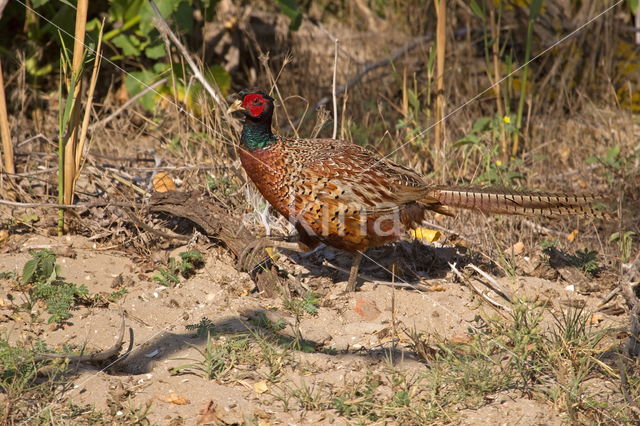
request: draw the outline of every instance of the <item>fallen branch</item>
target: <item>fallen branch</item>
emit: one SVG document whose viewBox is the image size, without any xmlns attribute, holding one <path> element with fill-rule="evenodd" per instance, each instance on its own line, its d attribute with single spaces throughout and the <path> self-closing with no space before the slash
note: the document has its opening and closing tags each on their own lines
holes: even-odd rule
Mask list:
<svg viewBox="0 0 640 426">
<path fill-rule="evenodd" d="M 466 265 L 466 268 L 470 268 L 479 273 L 483 277 L 489 281 L 493 286 L 488 286 L 490 289 L 510 303 L 513 303 L 510 293 L 502 289 L 498 282 L 491 276 L 473 264 L 469 263 L 471 264 Z"/>
<path fill-rule="evenodd" d="M 481 291 L 475 286 L 473 285 L 471 281 L 464 276 L 456 267 L 456 263 L 449 263 L 451 270 L 470 288 L 483 299 L 493 306 L 504 310 L 511 313 L 512 309 L 510 307 L 503 305 L 492 298 L 487 294 Z"/>
<path fill-rule="evenodd" d="M 241 256 L 247 246 L 256 240 L 255 236 L 244 226 L 240 218 L 230 215 L 228 210 L 213 198 L 194 192 L 169 191 L 161 193 L 153 193 L 146 211 L 153 213 L 161 213 L 191 221 L 200 228 L 206 236 L 213 238 L 224 244 L 237 259 Z M 260 291 L 265 293 L 269 298 L 277 295 L 279 290 L 277 277 L 272 272 L 271 267 L 260 267 L 248 269 L 255 272 L 250 274 Z M 261 258 L 256 260 L 256 265 L 264 265 L 267 258 L 266 254 Z M 237 265 L 237 269 L 241 270 L 241 265 Z"/>
</svg>

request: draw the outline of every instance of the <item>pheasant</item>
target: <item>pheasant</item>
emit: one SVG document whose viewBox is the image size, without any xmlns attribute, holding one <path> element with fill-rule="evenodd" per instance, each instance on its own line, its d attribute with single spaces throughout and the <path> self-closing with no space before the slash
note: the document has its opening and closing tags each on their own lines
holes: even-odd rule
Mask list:
<svg viewBox="0 0 640 426">
<path fill-rule="evenodd" d="M 262 91 L 240 92 L 242 99 L 236 100 L 229 108 L 229 113 L 241 111 L 245 118 L 240 141 L 239 156 L 246 173 L 267 201 L 296 227 L 298 234 L 298 246 L 304 251 L 313 249 L 321 242 L 354 255 L 347 286 L 347 291 L 355 291 L 359 266 L 365 250 L 398 240 L 407 230 L 417 227 L 424 218 L 427 210 L 453 216 L 451 208 L 462 208 L 488 213 L 527 215 L 600 215 L 591 206 L 594 196 L 511 191 L 507 190 L 438 186 L 431 184 L 418 173 L 350 142 L 333 139 L 306 139 L 281 137 L 272 132 L 272 118 L 274 110 L 274 99 Z"/>
</svg>

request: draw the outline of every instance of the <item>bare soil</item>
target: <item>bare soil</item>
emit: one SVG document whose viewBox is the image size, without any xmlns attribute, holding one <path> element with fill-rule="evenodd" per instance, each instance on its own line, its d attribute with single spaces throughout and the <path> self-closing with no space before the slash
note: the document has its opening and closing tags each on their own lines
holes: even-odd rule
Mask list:
<svg viewBox="0 0 640 426">
<path fill-rule="evenodd" d="M 11 236 L 0 259 L 0 270 L 20 272 L 28 257 L 28 249 L 47 247 L 55 251 L 65 280 L 87 286 L 91 294 L 110 294 L 116 286 L 125 286 L 128 292 L 121 300 L 103 307 L 78 307 L 69 322 L 58 328 L 27 320 L 28 315 L 11 310 L 7 295 L 13 291 L 3 284 L 0 294 L 0 330 L 13 341 L 42 340 L 53 348 L 68 344 L 90 352 L 110 347 L 118 337 L 120 325 L 119 305 L 126 311 L 126 326 L 132 328 L 135 338 L 133 352 L 113 365 L 74 365 L 73 386 L 63 396 L 81 406 L 90 406 L 113 415 L 114 422 L 123 415 L 124 407 L 142 407 L 151 404 L 147 419 L 153 424 L 196 424 L 211 401 L 218 422 L 233 423 L 256 419 L 264 424 L 342 424 L 350 421 L 333 410 L 308 410 L 293 402 L 287 407 L 278 398 L 284 386 L 339 389 L 386 370 L 392 365 L 409 374 L 419 374 L 429 367 L 394 329 L 414 329 L 418 332 L 447 339 L 463 338 L 478 316 L 505 315 L 487 304 L 448 272 L 438 278 L 421 277 L 415 283 L 429 290 L 396 289 L 391 286 L 365 282 L 357 293 L 343 294 L 346 276 L 315 263 L 324 256 L 348 263 L 341 254 L 327 248 L 298 264 L 286 258 L 281 259 L 301 281 L 321 294 L 317 316 L 305 315 L 300 324 L 301 335 L 322 350 L 315 353 L 290 350 L 289 356 L 295 360 L 276 381 L 261 389 L 266 369 L 247 370 L 240 367 L 232 379 L 221 381 L 206 379 L 193 374 L 174 375 L 170 369 L 185 364 L 185 359 L 201 359 L 196 349 L 204 346 L 206 340 L 185 329 L 185 325 L 197 323 L 203 317 L 210 319 L 223 338 L 248 330 L 250 319 L 263 311 L 294 325 L 294 318 L 282 308 L 282 298 L 268 299 L 256 294 L 249 275 L 236 272 L 233 260 L 223 247 L 212 247 L 206 250 L 206 264 L 196 275 L 174 287 L 165 287 L 150 279 L 151 273 L 132 261 L 126 253 L 102 247 L 83 237 L 50 237 L 28 234 Z M 460 424 L 560 424 L 568 421 L 560 408 L 513 390 L 489 396 L 477 407 L 462 407 L 452 420 Z M 499 279 L 500 285 L 515 297 L 543 300 L 552 312 L 571 302 L 584 303 L 589 312 L 597 309 L 603 293 L 580 295 L 563 281 L 523 276 Z M 604 315 L 593 325 L 598 328 L 624 327 L 625 316 Z M 291 335 L 291 326 L 281 332 Z"/>
</svg>

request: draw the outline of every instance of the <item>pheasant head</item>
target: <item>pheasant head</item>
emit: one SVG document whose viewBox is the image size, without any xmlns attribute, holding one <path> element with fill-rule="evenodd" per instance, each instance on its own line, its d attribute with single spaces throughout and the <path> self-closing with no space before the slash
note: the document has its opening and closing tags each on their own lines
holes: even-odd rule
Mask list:
<svg viewBox="0 0 640 426">
<path fill-rule="evenodd" d="M 241 99 L 235 101 L 228 110 L 229 113 L 237 112 L 241 112 L 245 118 L 241 138 L 241 143 L 244 148 L 253 151 L 265 149 L 276 142 L 277 138 L 272 132 L 271 127 L 274 108 L 273 98 L 261 91 L 253 92 L 240 92 Z"/>
</svg>

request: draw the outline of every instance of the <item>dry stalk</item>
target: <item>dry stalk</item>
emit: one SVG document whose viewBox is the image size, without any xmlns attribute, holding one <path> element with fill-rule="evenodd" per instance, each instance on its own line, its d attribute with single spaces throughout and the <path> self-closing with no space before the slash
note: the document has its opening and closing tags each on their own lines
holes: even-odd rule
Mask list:
<svg viewBox="0 0 640 426">
<path fill-rule="evenodd" d="M 438 0 L 436 8 L 437 13 L 436 40 L 436 101 L 435 148 L 435 152 L 441 156 L 443 161 L 441 163 L 443 177 L 446 169 L 444 137 L 445 94 L 444 92 L 445 86 L 444 76 L 446 45 L 446 0 Z"/>
<path fill-rule="evenodd" d="M 11 136 L 8 118 L 4 88 L 3 74 L 1 60 L 0 61 L 0 136 L 2 140 L 3 163 L 6 172 L 10 174 L 15 174 L 15 167 L 13 153 L 13 146 L 11 142 Z"/>
<path fill-rule="evenodd" d="M 337 95 L 336 97 L 336 82 L 337 70 L 338 52 L 339 40 L 336 38 L 334 42 L 335 44 L 334 64 L 333 71 L 332 89 L 333 109 L 333 115 L 334 119 L 333 128 L 332 138 L 336 140 L 338 127 Z"/>
<path fill-rule="evenodd" d="M 77 4 L 76 13 L 73 56 L 72 61 L 71 79 L 75 79 L 76 83 L 74 88 L 72 110 L 68 126 L 69 132 L 64 148 L 64 170 L 63 174 L 64 190 L 64 196 L 63 200 L 64 204 L 72 204 L 73 199 L 74 185 L 76 181 L 76 152 L 79 142 L 80 136 L 79 131 L 81 122 L 80 97 L 82 86 L 82 80 L 80 77 L 82 71 L 84 58 L 84 43 L 86 28 L 86 20 L 88 8 L 88 0 L 79 0 Z"/>
<path fill-rule="evenodd" d="M 501 85 L 496 83 L 502 80 L 500 69 L 500 34 L 501 14 L 496 20 L 495 12 L 492 8 L 490 11 L 490 28 L 493 41 L 492 48 L 493 72 L 493 78 L 491 82 L 496 99 L 496 104 L 499 117 L 503 118 L 505 115 L 502 104 Z M 509 160 L 509 149 L 505 129 L 503 125 L 500 126 L 500 138 L 503 164 L 507 164 Z"/>
<path fill-rule="evenodd" d="M 104 18 L 99 33 L 97 46 L 94 53 L 95 54 L 95 58 L 87 96 L 81 130 L 75 150 L 75 170 L 72 191 L 75 189 L 75 186 L 84 162 L 85 142 L 86 144 L 87 134 L 91 112 L 93 99 L 102 57 L 101 52 L 101 48 L 104 25 Z"/>
</svg>

